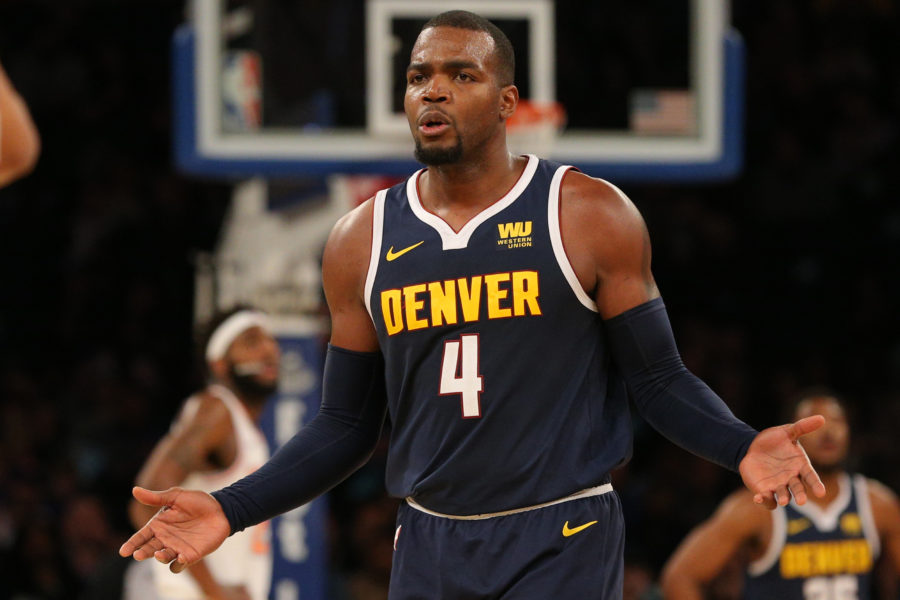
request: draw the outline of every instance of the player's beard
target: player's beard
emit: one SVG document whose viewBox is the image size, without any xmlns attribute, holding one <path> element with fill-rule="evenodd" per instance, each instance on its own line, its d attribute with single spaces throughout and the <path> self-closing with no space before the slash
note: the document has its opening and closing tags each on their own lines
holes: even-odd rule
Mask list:
<svg viewBox="0 0 900 600">
<path fill-rule="evenodd" d="M 461 160 L 463 152 L 462 140 L 457 136 L 455 144 L 449 147 L 423 147 L 420 139 L 415 139 L 415 156 L 416 160 L 428 166 L 439 166 L 456 163 Z"/>
<path fill-rule="evenodd" d="M 277 390 L 277 380 L 272 382 L 263 382 L 259 380 L 255 374 L 240 374 L 236 371 L 234 363 L 229 365 L 229 375 L 234 386 L 241 397 L 250 402 L 260 404 L 264 402 Z"/>
</svg>

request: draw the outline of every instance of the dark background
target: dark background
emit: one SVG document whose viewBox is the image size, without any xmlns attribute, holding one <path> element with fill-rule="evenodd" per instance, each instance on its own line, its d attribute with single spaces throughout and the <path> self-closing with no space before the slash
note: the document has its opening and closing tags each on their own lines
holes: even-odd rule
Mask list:
<svg viewBox="0 0 900 600">
<path fill-rule="evenodd" d="M 170 152 L 169 39 L 184 15 L 182 1 L 0 0 L 0 60 L 29 105 L 42 136 L 43 150 L 37 171 L 0 194 L 0 598 L 72 598 L 97 591 L 97 579 L 114 580 L 123 563 L 114 553 L 129 531 L 124 511 L 136 470 L 182 400 L 199 383 L 191 353 L 194 254 L 212 248 L 230 195 L 226 184 L 188 180 L 173 172 Z M 897 201 L 898 131 L 900 108 L 900 8 L 894 0 L 737 0 L 732 19 L 748 45 L 746 167 L 742 176 L 727 184 L 683 186 L 622 184 L 644 214 L 654 242 L 654 271 L 672 316 L 680 348 L 688 365 L 722 395 L 737 414 L 758 428 L 784 421 L 791 396 L 810 384 L 832 385 L 851 402 L 855 437 L 853 466 L 900 491 L 896 429 L 900 416 L 900 338 L 896 313 L 900 299 L 900 205 Z M 634 461 L 615 476 L 627 510 L 629 563 L 651 578 L 682 536 L 739 483 L 737 476 L 683 454 L 638 423 Z M 371 540 L 354 541 L 335 531 L 335 566 L 348 579 L 379 558 L 365 556 Z M 383 505 L 376 490 L 363 494 L 338 493 L 336 509 L 363 520 Z"/>
</svg>

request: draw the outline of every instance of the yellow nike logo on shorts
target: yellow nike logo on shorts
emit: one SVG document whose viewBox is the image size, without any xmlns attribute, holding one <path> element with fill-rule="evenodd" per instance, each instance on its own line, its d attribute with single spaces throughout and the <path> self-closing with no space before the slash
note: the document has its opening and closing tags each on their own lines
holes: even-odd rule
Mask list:
<svg viewBox="0 0 900 600">
<path fill-rule="evenodd" d="M 569 528 L 569 524 L 567 520 L 562 529 L 562 535 L 565 537 L 569 537 L 576 534 L 597 523 L 598 521 L 595 520 L 573 528 Z"/>
<path fill-rule="evenodd" d="M 392 261 L 406 253 L 414 249 L 424 243 L 424 240 L 400 250 L 396 252 L 394 252 L 393 246 L 390 247 L 386 255 L 386 261 Z"/>
</svg>

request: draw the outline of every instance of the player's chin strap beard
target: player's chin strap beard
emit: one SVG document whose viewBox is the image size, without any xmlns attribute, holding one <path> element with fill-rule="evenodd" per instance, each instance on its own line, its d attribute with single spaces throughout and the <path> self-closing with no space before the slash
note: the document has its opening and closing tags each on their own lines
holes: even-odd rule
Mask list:
<svg viewBox="0 0 900 600">
<path fill-rule="evenodd" d="M 448 164 L 454 164 L 460 161 L 463 151 L 461 139 L 457 138 L 457 143 L 451 147 L 443 148 L 427 148 L 423 146 L 420 140 L 415 139 L 415 150 L 414 155 L 416 160 L 428 166 L 435 167 Z"/>
<path fill-rule="evenodd" d="M 258 374 L 261 373 L 265 366 L 262 362 L 256 361 L 257 362 L 235 363 L 231 363 L 228 368 L 228 373 L 232 383 L 239 394 L 245 399 L 254 403 L 262 403 L 277 390 L 277 381 L 266 383 L 262 382 L 257 379 Z"/>
</svg>

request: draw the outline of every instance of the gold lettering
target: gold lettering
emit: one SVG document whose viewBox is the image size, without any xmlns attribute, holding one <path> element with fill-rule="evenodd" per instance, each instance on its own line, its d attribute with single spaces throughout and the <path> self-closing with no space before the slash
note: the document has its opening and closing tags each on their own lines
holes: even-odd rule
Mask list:
<svg viewBox="0 0 900 600">
<path fill-rule="evenodd" d="M 539 291 L 539 281 L 537 271 L 518 271 L 512 273 L 513 306 L 514 316 L 525 316 L 527 304 L 529 314 L 534 316 L 542 314 L 538 303 Z"/>
<path fill-rule="evenodd" d="M 471 278 L 471 289 L 468 281 L 464 278 L 457 279 L 460 300 L 464 321 L 467 322 L 477 321 L 480 313 L 480 304 L 482 277 L 480 274 Z"/>
<path fill-rule="evenodd" d="M 506 239 L 514 235 L 515 225 L 514 223 L 499 223 L 498 226 L 499 234 L 502 239 Z"/>
<path fill-rule="evenodd" d="M 500 288 L 500 282 L 510 281 L 510 273 L 491 274 L 484 277 L 487 299 L 488 319 L 506 318 L 512 316 L 512 311 L 509 307 L 500 307 L 500 301 L 509 296 L 509 290 Z"/>
<path fill-rule="evenodd" d="M 403 330 L 401 291 L 397 289 L 386 290 L 381 292 L 381 299 L 382 311 L 386 328 L 388 335 L 393 335 Z"/>
<path fill-rule="evenodd" d="M 428 290 L 430 295 L 431 307 L 431 326 L 452 325 L 457 323 L 457 306 L 455 294 L 456 286 L 456 280 L 448 280 L 442 283 L 440 282 L 433 282 L 428 284 Z"/>
<path fill-rule="evenodd" d="M 873 562 L 870 549 L 865 539 L 853 539 L 848 540 L 786 544 L 780 558 L 780 570 L 782 577 L 787 579 L 796 578 L 806 578 L 818 576 L 830 576 L 840 574 L 858 574 L 872 570 Z"/>
<path fill-rule="evenodd" d="M 407 326 L 410 331 L 421 329 L 428 327 L 428 323 L 427 319 L 422 319 L 418 317 L 417 312 L 424 307 L 424 300 L 417 300 L 415 295 L 426 291 L 426 284 L 416 284 L 418 285 L 407 286 L 403 288 L 404 301 L 405 305 Z"/>
</svg>

